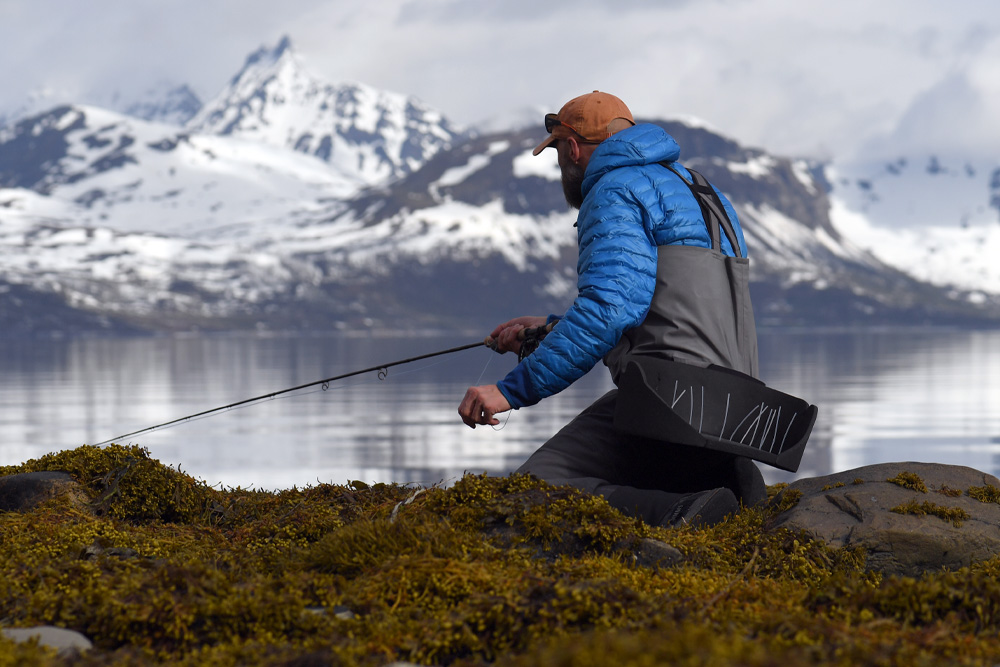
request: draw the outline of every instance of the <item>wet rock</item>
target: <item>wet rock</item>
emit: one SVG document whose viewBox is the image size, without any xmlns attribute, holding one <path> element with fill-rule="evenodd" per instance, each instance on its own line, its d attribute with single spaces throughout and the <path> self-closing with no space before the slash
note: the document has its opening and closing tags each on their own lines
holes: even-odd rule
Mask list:
<svg viewBox="0 0 1000 667">
<path fill-rule="evenodd" d="M 46 646 L 56 649 L 62 654 L 88 650 L 92 648 L 92 642 L 79 632 L 52 626 L 39 626 L 30 628 L 2 628 L 0 632 L 7 638 L 19 643 L 26 642 L 36 637 L 40 646 Z"/>
<path fill-rule="evenodd" d="M 866 568 L 892 574 L 916 576 L 928 570 L 956 569 L 1000 554 L 1000 500 L 985 502 L 970 496 L 970 490 L 991 493 L 990 486 L 1000 492 L 1000 479 L 969 467 L 927 463 L 901 462 L 872 465 L 830 475 L 796 481 L 781 491 L 771 502 L 782 503 L 801 493 L 801 497 L 795 505 L 776 516 L 771 527 L 800 530 L 835 547 L 862 547 L 867 555 Z"/>
<path fill-rule="evenodd" d="M 32 472 L 0 476 L 0 511 L 27 511 L 60 494 L 67 492 L 77 494 L 82 493 L 79 486 L 69 474 L 61 472 Z"/>
<path fill-rule="evenodd" d="M 331 610 L 335 617 L 342 620 L 353 620 L 355 616 L 354 612 L 349 608 L 343 605 L 337 605 Z"/>
<path fill-rule="evenodd" d="M 343 620 L 352 620 L 357 617 L 349 607 L 342 605 L 336 605 L 330 609 L 320 606 L 312 606 L 304 608 L 306 612 L 319 615 L 331 614 L 336 618 Z"/>
<path fill-rule="evenodd" d="M 649 538 L 644 538 L 639 541 L 634 553 L 635 563 L 640 566 L 654 568 L 666 568 L 677 564 L 684 560 L 683 554 L 676 548 L 662 541 Z"/>
<path fill-rule="evenodd" d="M 124 560 L 129 560 L 137 558 L 139 554 L 134 549 L 126 547 L 110 547 L 100 543 L 100 541 L 95 541 L 93 544 L 89 545 L 82 550 L 80 556 L 80 560 L 96 560 L 103 556 L 118 558 Z"/>
</svg>

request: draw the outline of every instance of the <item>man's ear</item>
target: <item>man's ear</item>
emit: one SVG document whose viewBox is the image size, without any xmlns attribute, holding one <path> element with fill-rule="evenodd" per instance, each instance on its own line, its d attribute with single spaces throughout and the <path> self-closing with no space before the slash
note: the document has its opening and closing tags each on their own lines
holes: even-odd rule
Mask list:
<svg viewBox="0 0 1000 667">
<path fill-rule="evenodd" d="M 570 136 L 566 139 L 568 147 L 568 155 L 574 164 L 578 164 L 581 156 L 581 147 L 575 137 Z"/>
</svg>

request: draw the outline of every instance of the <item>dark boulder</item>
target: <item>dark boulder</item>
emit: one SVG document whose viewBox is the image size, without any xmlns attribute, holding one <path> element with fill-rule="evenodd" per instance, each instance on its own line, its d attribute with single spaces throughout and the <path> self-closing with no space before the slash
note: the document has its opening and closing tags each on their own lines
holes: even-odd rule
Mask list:
<svg viewBox="0 0 1000 667">
<path fill-rule="evenodd" d="M 915 576 L 927 570 L 956 569 L 1000 554 L 1000 479 L 969 467 L 927 463 L 905 462 L 872 465 L 825 476 L 798 480 L 781 491 L 771 502 L 776 503 L 788 502 L 799 496 L 797 503 L 776 516 L 771 527 L 802 531 L 835 547 L 862 547 L 867 554 L 866 568 L 892 574 Z"/>
<path fill-rule="evenodd" d="M 77 494 L 82 492 L 79 486 L 69 474 L 61 472 L 32 472 L 0 476 L 0 511 L 27 511 L 54 497 L 64 493 L 70 493 Z"/>
</svg>

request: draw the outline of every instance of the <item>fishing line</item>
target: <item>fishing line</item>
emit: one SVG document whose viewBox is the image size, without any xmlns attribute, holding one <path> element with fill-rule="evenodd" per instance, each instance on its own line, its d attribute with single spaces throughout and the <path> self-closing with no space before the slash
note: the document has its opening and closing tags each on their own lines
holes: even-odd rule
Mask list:
<svg viewBox="0 0 1000 667">
<path fill-rule="evenodd" d="M 483 368 L 483 369 L 474 386 L 478 386 L 481 385 L 482 381 L 487 369 L 489 368 L 493 355 L 489 355 Z"/>
<path fill-rule="evenodd" d="M 475 384 L 475 387 L 481 385 L 483 379 L 493 357 L 491 354 L 487 359 L 487 360 L 481 373 Z M 500 431 L 506 426 L 514 410 L 512 409 L 507 411 L 506 417 L 502 424 L 489 426 L 495 431 Z"/>
<path fill-rule="evenodd" d="M 514 410 L 515 409 L 511 409 L 507 411 L 506 417 L 502 423 L 498 425 L 490 425 L 494 431 L 499 431 L 503 430 L 509 421 Z"/>
<path fill-rule="evenodd" d="M 380 380 L 384 380 L 387 376 L 389 368 L 421 360 L 453 353 L 486 345 L 484 341 L 474 343 L 468 344 L 401 360 L 387 363 L 296 386 L 211 409 L 124 434 L 95 444 L 97 446 L 108 444 L 136 435 L 173 426 L 183 422 L 196 421 L 219 412 L 248 406 L 263 401 L 311 387 L 320 386 L 322 391 L 329 390 L 330 383 L 340 380 L 376 371 Z"/>
</svg>

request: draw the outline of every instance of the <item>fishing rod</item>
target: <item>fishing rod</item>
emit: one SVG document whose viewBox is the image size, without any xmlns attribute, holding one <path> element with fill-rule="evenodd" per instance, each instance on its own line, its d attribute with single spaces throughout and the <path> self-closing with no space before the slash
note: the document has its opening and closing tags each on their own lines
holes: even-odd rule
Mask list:
<svg viewBox="0 0 1000 667">
<path fill-rule="evenodd" d="M 95 444 L 99 446 L 107 444 L 133 436 L 226 410 L 307 388 L 321 384 L 325 391 L 332 382 L 378 370 L 380 380 L 384 379 L 389 368 L 425 359 L 449 354 L 485 345 L 496 351 L 495 342 L 489 336 L 485 340 L 456 347 L 379 365 L 304 384 L 207 410 L 142 429 L 121 435 Z"/>
</svg>

